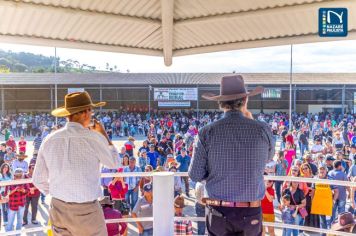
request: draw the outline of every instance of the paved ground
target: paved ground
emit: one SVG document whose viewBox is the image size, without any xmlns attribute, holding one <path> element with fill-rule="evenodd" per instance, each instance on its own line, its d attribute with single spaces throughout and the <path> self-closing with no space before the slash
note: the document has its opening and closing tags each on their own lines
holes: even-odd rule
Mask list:
<svg viewBox="0 0 356 236">
<path fill-rule="evenodd" d="M 42 226 L 43 226 L 47 225 L 48 221 L 48 206 L 50 199 L 48 196 L 46 199 L 46 204 L 39 204 L 39 209 L 38 213 L 37 218 L 41 225 Z M 186 202 L 187 206 L 184 210 L 184 214 L 187 216 L 195 216 L 194 205 L 195 201 L 194 200 L 194 192 L 192 189 L 190 190 L 192 198 L 186 198 Z M 133 236 L 134 236 L 138 235 L 137 231 L 136 226 L 135 224 L 129 224 L 129 228 L 128 235 Z M 114 140 L 114 145 L 118 148 L 120 148 L 123 144 L 125 139 L 121 138 Z M 31 154 L 33 150 L 32 141 L 28 141 L 28 149 L 27 154 Z M 43 232 L 39 232 L 35 233 L 23 234 L 24 235 L 43 236 L 47 234 Z M 137 146 L 139 147 L 141 145 L 143 138 L 137 138 L 136 145 Z M 280 214 L 278 210 L 276 210 L 276 221 L 280 223 Z M 278 236 L 282 235 L 282 231 L 280 229 L 276 229 L 276 235 Z M 38 227 L 38 225 L 36 226 L 30 224 L 24 227 L 27 228 Z M 197 226 L 196 222 L 193 222 L 194 233 L 195 232 L 196 234 L 196 226 Z M 5 232 L 3 225 L 0 232 Z M 277 202 L 275 202 L 275 206 L 278 206 Z M 30 138 L 26 139 L 29 140 L 33 140 Z M 4 140 L 2 139 L 0 135 L 0 140 Z M 137 149 L 136 152 L 134 153 L 137 153 Z"/>
</svg>

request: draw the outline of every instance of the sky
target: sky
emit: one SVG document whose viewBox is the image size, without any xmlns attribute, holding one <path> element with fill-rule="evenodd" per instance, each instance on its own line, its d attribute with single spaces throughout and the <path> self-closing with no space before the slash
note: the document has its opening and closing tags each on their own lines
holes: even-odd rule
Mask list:
<svg viewBox="0 0 356 236">
<path fill-rule="evenodd" d="M 132 73 L 179 72 L 185 73 L 204 72 L 230 73 L 234 71 L 237 73 L 258 73 L 267 72 L 271 73 L 286 72 L 290 72 L 290 45 L 280 46 L 220 52 L 178 57 L 173 58 L 173 64 L 169 67 L 164 66 L 163 57 L 156 57 L 117 53 L 73 49 L 57 48 L 57 55 L 62 60 L 72 59 L 77 60 L 81 63 L 96 66 L 98 69 L 105 70 L 107 62 L 112 68 L 115 64 L 122 73 L 128 70 Z M 356 40 L 341 41 L 293 45 L 293 72 L 300 73 L 333 73 L 356 72 Z M 16 44 L 6 44 L 0 43 L 0 49 L 5 50 L 10 50 L 16 52 L 28 52 L 50 56 L 54 56 L 54 48 Z"/>
</svg>

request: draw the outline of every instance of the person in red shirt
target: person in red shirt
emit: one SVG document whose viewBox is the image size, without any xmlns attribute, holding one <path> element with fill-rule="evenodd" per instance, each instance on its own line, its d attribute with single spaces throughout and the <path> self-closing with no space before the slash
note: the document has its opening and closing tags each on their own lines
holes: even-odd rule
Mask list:
<svg viewBox="0 0 356 236">
<path fill-rule="evenodd" d="M 121 213 L 117 210 L 112 208 L 114 203 L 107 197 L 106 197 L 100 201 L 104 214 L 105 220 L 112 219 L 118 219 L 123 218 Z M 108 235 L 109 236 L 124 236 L 128 233 L 126 231 L 127 229 L 127 224 L 125 223 L 108 223 L 106 224 Z"/>
<path fill-rule="evenodd" d="M 16 153 L 17 149 L 16 141 L 14 139 L 13 135 L 11 135 L 10 134 L 9 139 L 6 143 L 6 146 L 8 146 L 12 148 L 12 151 Z"/>
<path fill-rule="evenodd" d="M 31 204 L 31 213 L 32 211 L 31 218 L 31 223 L 37 225 L 38 223 L 38 221 L 36 219 L 38 208 L 38 204 L 40 196 L 40 191 L 31 183 L 27 186 L 29 186 L 29 190 L 28 194 L 26 198 L 26 202 L 24 214 L 23 219 L 23 225 L 27 225 L 28 223 L 28 213 L 29 207 Z M 32 178 L 32 176 L 34 169 L 35 165 L 30 163 L 28 175 L 27 173 L 25 176 L 25 178 Z"/>
<path fill-rule="evenodd" d="M 16 230 L 20 230 L 22 226 L 23 220 L 23 216 L 25 208 L 26 201 L 26 197 L 29 191 L 28 185 L 26 184 L 16 184 L 12 185 L 6 186 L 5 190 L 5 194 L 8 198 L 9 211 L 8 212 L 8 223 L 6 226 L 6 232 L 14 230 L 14 226 L 15 218 L 17 218 Z M 23 178 L 23 171 L 21 168 L 17 168 L 14 172 L 14 180 L 18 180 Z"/>
<path fill-rule="evenodd" d="M 275 222 L 275 218 L 274 211 L 273 201 L 275 198 L 275 193 L 273 187 L 273 181 L 265 181 L 265 185 L 266 187 L 264 199 L 261 202 L 263 217 L 263 221 L 266 222 Z M 274 236 L 275 235 L 274 228 L 275 227 L 267 227 L 267 230 L 270 236 Z M 266 231 L 265 227 L 263 227 L 263 231 L 262 235 L 265 235 Z"/>
<path fill-rule="evenodd" d="M 20 140 L 18 143 L 19 148 L 19 152 L 27 153 L 26 152 L 26 145 L 27 143 L 25 139 L 24 140 L 24 136 L 22 136 L 21 135 Z"/>
<path fill-rule="evenodd" d="M 122 177 L 114 177 L 112 181 L 109 183 L 108 188 L 110 194 L 114 204 L 114 208 L 118 210 L 123 215 L 128 215 L 129 213 L 129 209 L 130 209 L 128 205 L 125 201 L 125 196 L 128 191 L 128 183 L 127 185 Z M 121 173 L 123 172 L 123 168 L 119 168 L 117 173 Z"/>
</svg>

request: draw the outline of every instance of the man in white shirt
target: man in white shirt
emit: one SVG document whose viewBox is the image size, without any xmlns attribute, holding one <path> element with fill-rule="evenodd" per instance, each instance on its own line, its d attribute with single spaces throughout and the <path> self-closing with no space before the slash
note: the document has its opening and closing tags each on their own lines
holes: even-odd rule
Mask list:
<svg viewBox="0 0 356 236">
<path fill-rule="evenodd" d="M 108 138 L 103 126 L 98 121 L 94 120 L 94 124 L 90 126 L 93 111 L 91 110 L 96 107 L 104 106 L 105 102 L 93 104 L 91 100 L 90 95 L 86 92 L 78 92 L 65 95 L 65 106 L 56 109 L 52 111 L 52 116 L 62 117 L 66 117 L 68 121 L 64 127 L 50 134 L 43 142 L 39 150 L 37 161 L 33 176 L 33 184 L 41 191 L 52 196 L 51 206 L 49 214 L 52 225 L 53 236 L 68 235 L 105 236 L 107 233 L 103 212 L 97 199 L 102 196 L 100 184 L 100 165 L 102 164 L 109 168 L 118 168 L 118 153 Z"/>
</svg>

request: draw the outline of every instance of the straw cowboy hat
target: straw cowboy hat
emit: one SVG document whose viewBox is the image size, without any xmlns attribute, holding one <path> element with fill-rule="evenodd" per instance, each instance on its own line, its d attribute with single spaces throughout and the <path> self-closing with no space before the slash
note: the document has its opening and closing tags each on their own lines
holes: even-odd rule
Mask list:
<svg viewBox="0 0 356 236">
<path fill-rule="evenodd" d="M 256 88 L 252 91 L 247 91 L 245 87 L 244 81 L 241 75 L 234 75 L 230 76 L 226 76 L 222 77 L 220 85 L 220 95 L 218 95 L 211 93 L 207 93 L 202 95 L 203 98 L 208 100 L 215 101 L 228 101 L 235 100 L 250 96 L 254 96 L 262 93 L 264 89 L 262 87 L 258 87 Z"/>
<path fill-rule="evenodd" d="M 24 153 L 26 152 L 18 152 L 20 153 L 15 156 L 20 157 L 28 158 L 27 157 L 29 156 Z"/>
<path fill-rule="evenodd" d="M 65 97 L 65 105 L 61 107 L 55 109 L 50 113 L 54 116 L 59 117 L 64 117 L 83 111 L 89 109 L 87 108 L 92 108 L 104 106 L 106 105 L 106 102 L 93 103 L 89 94 L 85 91 L 86 92 L 78 92 L 67 94 Z"/>
</svg>

